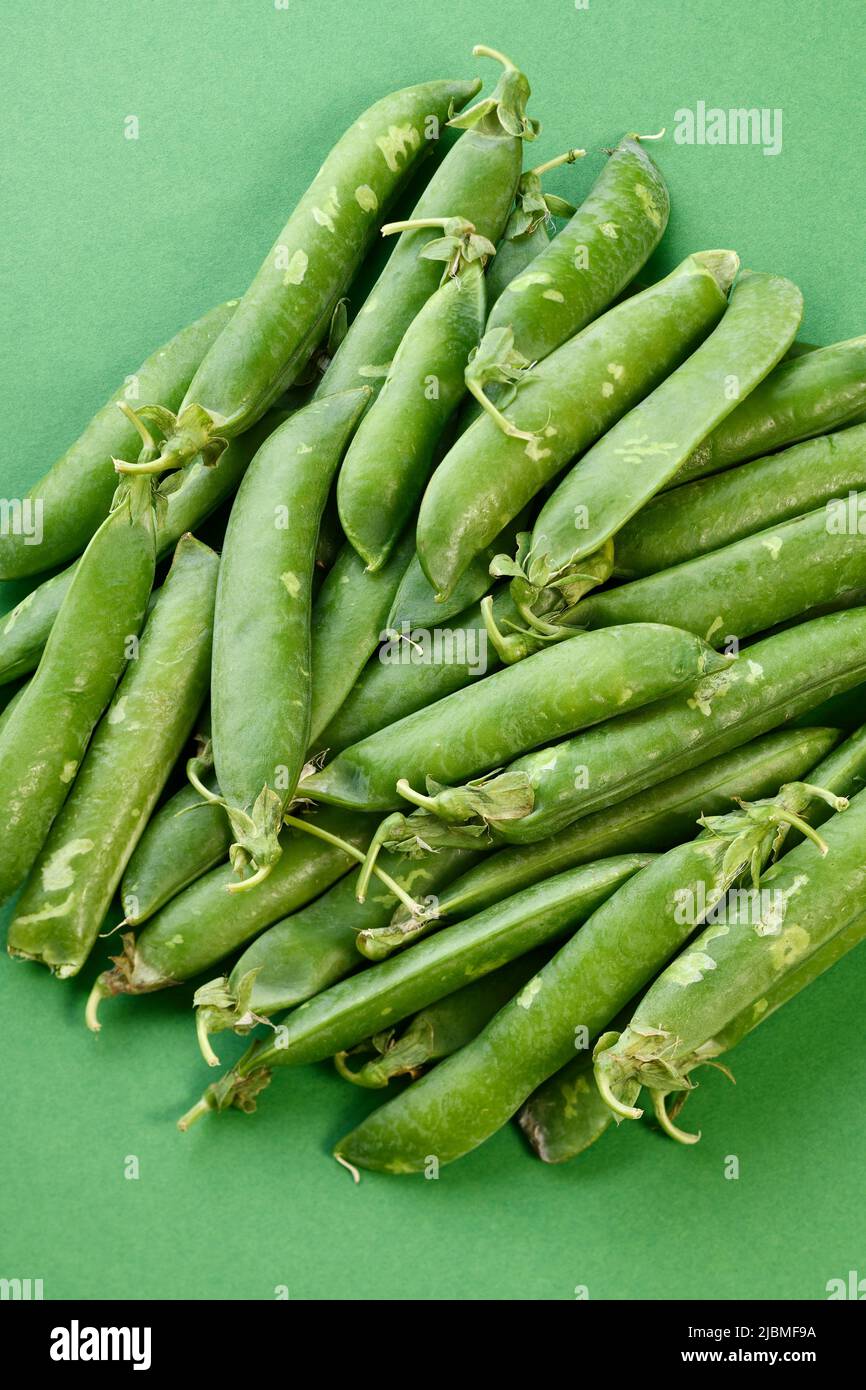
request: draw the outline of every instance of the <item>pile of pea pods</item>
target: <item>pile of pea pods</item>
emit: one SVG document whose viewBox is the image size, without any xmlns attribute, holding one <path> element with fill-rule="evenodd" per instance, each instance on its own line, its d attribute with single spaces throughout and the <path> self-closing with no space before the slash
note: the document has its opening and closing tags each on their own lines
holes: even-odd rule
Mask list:
<svg viewBox="0 0 866 1390">
<path fill-rule="evenodd" d="M 528 78 L 504 55 L 480 46 L 473 53 L 500 66 L 489 97 L 476 79 L 426 82 L 388 95 L 367 109 L 327 155 L 242 298 L 215 307 L 145 360 L 24 500 L 42 519 L 41 539 L 0 535 L 0 578 L 36 577 L 37 585 L 0 624 L 0 680 L 12 695 L 0 716 L 0 901 L 16 895 L 8 952 L 74 978 L 122 907 L 122 931 L 87 1000 L 87 1026 L 136 1026 L 110 999 L 182 986 L 190 1014 L 191 1065 L 218 1066 L 219 1032 L 253 1035 L 250 1046 L 179 1122 L 234 1108 L 251 1113 L 276 1069 L 331 1059 L 347 1083 L 388 1093 L 333 1152 L 344 1168 L 423 1173 L 465 1155 L 514 1118 L 544 1162 L 566 1161 L 643 1110 L 676 1141 L 696 1142 L 679 1117 L 701 1067 L 713 1064 L 859 942 L 866 925 L 866 336 L 820 348 L 798 341 L 803 296 L 788 278 L 743 268 L 734 249 L 698 247 L 660 281 L 643 271 L 664 235 L 670 206 L 660 134 L 628 134 L 589 161 L 601 170 L 576 208 L 544 188 L 548 171 L 566 166 L 577 187 L 583 149 L 538 161 Z M 382 234 L 391 252 L 370 290 L 369 258 Z"/>
</svg>

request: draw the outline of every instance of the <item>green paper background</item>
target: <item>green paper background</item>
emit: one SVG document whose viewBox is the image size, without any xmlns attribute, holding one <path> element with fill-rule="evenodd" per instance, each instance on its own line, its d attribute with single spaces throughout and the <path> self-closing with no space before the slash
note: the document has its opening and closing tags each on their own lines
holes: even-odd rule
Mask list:
<svg viewBox="0 0 866 1390">
<path fill-rule="evenodd" d="M 670 228 L 651 269 L 661 274 L 692 250 L 731 245 L 747 266 L 793 276 L 805 293 L 804 338 L 825 343 L 866 330 L 866 278 L 863 273 L 863 71 L 866 13 L 861 0 L 730 0 L 722 7 L 694 0 L 563 0 L 286 0 L 78 0 L 72 8 L 6 1 L 0 103 L 8 169 L 3 209 L 2 496 L 21 495 L 143 356 L 210 305 L 242 290 L 326 151 L 361 109 L 390 89 L 439 76 L 491 75 L 491 65 L 469 55 L 478 40 L 507 51 L 527 70 L 544 131 L 531 152 L 533 164 L 578 143 L 591 157 L 554 175 L 549 187 L 577 202 L 623 130 L 653 131 L 693 105 L 782 108 L 784 151 L 771 159 L 757 147 L 655 146 L 674 200 Z M 256 1115 L 211 1117 L 183 1138 L 172 1124 L 210 1078 L 194 1049 L 188 991 L 108 1003 L 98 1040 L 83 1029 L 83 998 L 105 953 L 102 943 L 80 981 L 61 985 L 36 968 L 2 959 L 0 1277 L 43 1278 L 46 1298 L 272 1298 L 280 1285 L 295 1299 L 571 1299 L 585 1285 L 591 1298 L 825 1298 L 826 1280 L 866 1269 L 863 1175 L 866 951 L 850 957 L 744 1044 L 736 1056 L 737 1087 L 711 1072 L 689 1107 L 705 1138 L 695 1150 L 679 1149 L 646 1125 L 624 1125 L 574 1165 L 548 1169 L 533 1159 L 512 1127 L 434 1181 L 365 1175 L 359 1188 L 328 1157 L 330 1145 L 376 1101 L 319 1067 L 278 1076 Z M 139 116 L 140 139 L 124 139 L 124 118 Z M 739 1180 L 723 1177 L 728 1154 L 740 1159 Z M 138 1157 L 140 1178 L 124 1177 L 129 1155 Z M 18 594 L 3 585 L 1 612 Z"/>
</svg>

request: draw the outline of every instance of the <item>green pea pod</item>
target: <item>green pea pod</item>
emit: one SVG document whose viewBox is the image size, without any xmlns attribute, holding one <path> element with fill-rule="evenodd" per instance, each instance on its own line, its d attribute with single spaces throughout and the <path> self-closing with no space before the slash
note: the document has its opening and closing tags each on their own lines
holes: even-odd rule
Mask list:
<svg viewBox="0 0 866 1390">
<path fill-rule="evenodd" d="M 688 1073 L 706 1056 L 704 1049 L 731 1020 L 775 989 L 791 969 L 798 969 L 861 916 L 866 879 L 866 793 L 860 792 L 841 815 L 835 816 L 823 829 L 823 846 L 806 842 L 791 851 L 763 887 L 710 915 L 708 925 L 651 985 L 622 1034 L 607 1033 L 597 1043 L 595 1075 L 599 1089 L 618 1118 L 636 1118 L 642 1113 L 633 1105 L 633 1087 L 644 1086 L 650 1091 L 656 1116 L 673 1137 L 692 1143 L 697 1137 L 678 1130 L 666 1112 L 665 1096 L 693 1088 Z"/>
<path fill-rule="evenodd" d="M 479 234 L 496 243 L 509 215 L 521 169 L 524 140 L 534 138 L 537 126 L 524 115 L 529 90 L 527 81 L 508 60 L 488 49 L 476 48 L 475 54 L 496 57 L 506 67 L 495 92 L 451 123 L 465 130 L 432 176 L 411 215 L 413 223 L 442 215 L 445 210 L 458 209 L 474 224 Z M 418 228 L 403 232 L 375 286 L 359 312 L 318 387 L 318 396 L 365 384 L 378 389 L 411 322 L 439 285 L 441 268 L 419 254 L 430 239 L 429 231 Z"/>
<path fill-rule="evenodd" d="M 716 330 L 691 357 L 607 433 L 565 478 L 543 507 L 532 530 L 530 582 L 542 588 L 567 575 L 583 558 L 594 553 L 652 498 L 677 471 L 699 441 L 733 410 L 737 400 L 751 392 L 782 356 L 795 335 L 802 315 L 802 294 L 790 281 L 770 275 L 747 273 L 741 276 L 732 294 L 730 306 Z"/>
<path fill-rule="evenodd" d="M 483 263 L 478 259 L 467 262 L 458 273 L 449 274 L 408 327 L 390 367 L 383 389 L 355 434 L 340 472 L 337 489 L 340 517 L 346 536 L 371 570 L 381 569 L 414 510 L 434 466 L 434 453 L 441 435 L 465 392 L 464 371 L 470 352 L 478 346 L 483 331 L 486 301 Z"/>
<path fill-rule="evenodd" d="M 428 1006 L 413 1017 L 401 1033 L 393 1029 L 380 1032 L 348 1053 L 337 1054 L 335 1061 L 341 1076 L 357 1085 L 369 1088 L 384 1088 L 394 1077 L 408 1075 L 413 1079 L 430 1064 L 452 1054 L 471 1041 L 492 1018 L 550 958 L 551 948 L 538 948 Z M 356 1052 L 362 1056 L 372 1051 L 375 1055 L 358 1068 L 353 1068 L 349 1058 Z"/>
<path fill-rule="evenodd" d="M 647 865 L 601 905 L 582 928 L 470 1044 L 378 1110 L 339 1143 L 334 1153 L 346 1164 L 398 1173 L 423 1171 L 432 1156 L 442 1165 L 465 1155 L 502 1127 L 539 1085 L 573 1057 L 575 1042 L 594 1038 L 694 932 L 705 903 L 712 907 L 750 868 L 757 873 L 775 848 L 789 805 L 802 806 L 802 789 L 784 789 L 774 801 L 741 809 L 726 817 L 713 818 L 712 828 Z M 424 949 L 423 943 L 387 966 Z"/>
<path fill-rule="evenodd" d="M 302 795 L 365 810 L 390 810 L 400 805 L 402 794 L 425 805 L 428 798 L 411 790 L 412 783 L 423 786 L 427 778 L 448 782 L 485 772 L 523 751 L 695 684 L 706 671 L 717 671 L 729 665 L 693 636 L 662 625 L 637 625 L 582 635 L 580 642 L 565 642 L 491 676 L 405 718 L 338 755 L 329 765 L 302 780 Z"/>
<path fill-rule="evenodd" d="M 220 791 L 236 839 L 229 854 L 239 876 L 250 865 L 254 874 L 242 882 L 247 886 L 269 873 L 281 851 L 278 837 L 282 818 L 294 794 L 309 742 L 312 650 L 311 625 L 312 587 L 318 529 L 328 493 L 348 439 L 367 404 L 369 392 L 363 388 L 311 403 L 289 419 L 265 442 L 251 465 L 238 492 L 225 535 L 217 594 L 214 634 L 212 708 L 214 762 Z"/>
<path fill-rule="evenodd" d="M 167 494 L 157 511 L 156 542 L 158 559 L 171 553 L 181 536 L 196 529 L 222 503 L 234 493 L 251 459 L 268 434 L 287 417 L 286 412 L 275 410 L 245 435 L 231 443 L 214 465 L 208 467 L 198 460 L 185 471 L 182 487 Z M 62 603 L 70 587 L 77 568 L 78 561 L 37 587 L 0 621 L 0 684 L 13 680 L 36 668 Z"/>
<path fill-rule="evenodd" d="M 386 928 L 359 933 L 358 948 L 371 959 L 378 959 L 439 927 L 444 920 L 457 920 L 484 909 L 546 877 L 609 855 L 637 852 L 664 852 L 685 839 L 700 814 L 723 814 L 737 795 L 749 801 L 770 795 L 782 784 L 803 779 L 840 739 L 836 729 L 814 728 L 775 731 L 615 804 L 588 815 L 548 839 L 525 845 L 516 845 L 488 855 L 436 897 L 436 916 L 414 917 L 401 905 Z M 821 784 L 838 793 L 828 769 Z"/>
<path fill-rule="evenodd" d="M 209 969 L 280 918 L 294 912 L 323 893 L 357 862 L 346 849 L 312 834 L 285 829 L 282 836 L 283 852 L 270 875 L 253 892 L 229 895 L 227 891 L 236 880 L 229 864 L 213 869 L 169 901 L 136 936 L 124 934 L 122 955 L 113 959 L 114 968 L 103 973 L 96 982 L 88 1007 L 88 1026 L 98 1030 L 96 1012 L 100 998 L 121 994 L 144 994 L 177 985 Z M 359 854 L 368 843 L 375 825 L 369 819 L 335 811 L 326 811 L 309 819 L 308 826 L 349 843 Z"/>
<path fill-rule="evenodd" d="M 383 568 L 375 572 L 368 571 L 351 544 L 345 543 L 317 594 L 313 611 L 312 634 L 312 663 L 313 679 L 311 700 L 310 747 L 314 752 L 324 747 L 323 731 L 338 713 L 368 661 L 373 656 L 386 628 L 388 613 L 414 550 L 414 536 L 410 526 Z"/>
<path fill-rule="evenodd" d="M 155 571 L 154 523 L 150 481 L 145 479 L 120 486 L 114 508 L 89 543 L 65 598 L 36 673 L 4 727 L 0 744 L 0 813 L 4 829 L 0 860 L 0 902 L 6 899 L 28 874 L 70 789 L 94 726 L 107 706 L 129 655 L 130 642 L 140 631 Z"/>
<path fill-rule="evenodd" d="M 487 328 L 511 327 L 517 349 L 530 361 L 541 360 L 575 334 L 607 307 L 643 266 L 661 239 L 669 216 L 669 197 L 662 175 L 641 144 L 641 137 L 627 134 L 615 149 L 578 212 L 520 276 L 510 282 L 494 306 Z"/>
<path fill-rule="evenodd" d="M 118 407 L 118 403 L 153 402 L 176 411 L 201 361 L 231 317 L 238 301 L 232 301 L 219 306 L 180 332 L 127 377 L 106 404 L 94 416 L 81 435 L 27 494 L 27 501 L 41 512 L 39 541 L 35 544 L 22 534 L 0 533 L 0 579 L 18 578 L 53 569 L 80 554 L 109 511 L 117 482 L 112 460 L 137 450 L 141 442 L 135 427 Z"/>
<path fill-rule="evenodd" d="M 647 857 L 629 856 L 601 862 L 552 879 L 391 959 L 341 982 L 295 1009 L 279 1026 L 272 1041 L 250 1049 L 233 1069 L 214 1085 L 180 1123 L 183 1129 L 210 1109 L 249 1108 L 253 1096 L 269 1080 L 272 1067 L 298 1065 L 324 1059 L 358 1044 L 371 1034 L 414 1013 L 457 988 L 574 929 L 629 878 L 644 867 Z"/>
<path fill-rule="evenodd" d="M 450 788 L 427 800 L 425 812 L 447 816 L 448 821 L 484 819 L 504 841 L 530 843 L 544 839 L 589 814 L 730 751 L 820 705 L 825 700 L 866 680 L 866 608 L 861 607 L 813 619 L 751 645 L 727 670 L 710 675 L 696 687 L 690 697 L 675 696 L 606 723 L 553 746 L 517 759 L 502 776 L 503 794 L 498 806 L 497 778 L 489 781 L 481 798 L 476 787 Z M 522 796 L 533 808 L 521 818 L 507 819 Z"/>
<path fill-rule="evenodd" d="M 523 376 L 511 402 L 477 420 L 456 442 L 432 476 L 422 501 L 417 528 L 418 557 L 428 579 L 438 595 L 447 597 L 471 562 L 551 479 L 658 385 L 691 353 L 721 318 L 739 261 L 732 251 L 712 251 L 688 257 L 670 276 L 611 311 Z"/>
<path fill-rule="evenodd" d="M 214 552 L 190 536 L 180 540 L 171 569 L 141 639 L 139 655 L 131 661 L 113 699 L 94 734 L 71 793 L 55 821 L 29 878 L 8 933 L 9 953 L 46 964 L 61 979 L 77 974 L 89 955 L 129 858 L 178 756 L 188 738 L 208 688 L 218 560 Z"/>
<path fill-rule="evenodd" d="M 615 575 L 626 578 L 641 578 L 700 556 L 814 509 L 834 499 L 848 499 L 849 492 L 866 489 L 866 426 L 861 425 L 795 445 L 781 453 L 753 461 L 733 470 L 695 481 L 657 496 L 616 535 Z"/>
<path fill-rule="evenodd" d="M 345 702 L 322 734 L 318 743 L 332 755 L 360 741 L 410 714 L 429 706 L 497 669 L 500 663 L 492 644 L 488 642 L 484 616 L 476 604 L 444 625 L 426 629 L 407 625 L 392 634 L 364 669 Z"/>
<path fill-rule="evenodd" d="M 461 613 L 486 595 L 495 584 L 490 572 L 491 562 L 500 551 L 513 549 L 518 534 L 529 524 L 530 514 L 524 509 L 470 562 L 446 600 L 439 601 L 425 574 L 415 553 L 401 581 L 385 625 L 391 631 L 401 632 L 407 624 L 412 627 L 434 627 Z"/>
<path fill-rule="evenodd" d="M 859 420 L 866 408 L 866 335 L 825 347 L 780 364 L 698 447 L 674 477 L 671 486 L 716 472 Z"/>
<path fill-rule="evenodd" d="M 523 1105 L 517 1117 L 520 1127 L 537 1156 L 546 1163 L 560 1163 L 574 1158 L 591 1146 L 613 1124 L 613 1115 L 600 1094 L 594 1079 L 592 1049 L 581 1051 L 563 1067 L 540 1085 Z"/>
<path fill-rule="evenodd" d="M 152 916 L 167 902 L 212 868 L 227 859 L 233 838 L 222 807 L 203 800 L 199 792 L 190 784 L 186 784 L 163 804 L 149 820 L 124 872 L 120 892 L 125 924 L 138 925 Z M 194 769 L 212 794 L 219 794 L 213 770 L 209 709 L 197 725 Z"/>
<path fill-rule="evenodd" d="M 270 926 L 245 949 L 228 977 L 223 976 L 202 987 L 195 996 L 197 1034 L 204 1057 L 215 1066 L 215 1055 L 207 1039 L 211 1034 L 230 1028 L 241 1034 L 273 1014 L 292 1007 L 316 995 L 356 971 L 363 962 L 355 945 L 358 932 L 386 923 L 398 901 L 378 882 L 362 904 L 356 900 L 357 874 L 349 874 L 313 902 Z M 446 850 L 410 864 L 395 857 L 380 861 L 403 887 L 418 897 L 428 897 L 470 865 L 478 857 L 464 850 Z"/>
<path fill-rule="evenodd" d="M 377 232 L 384 212 L 454 108 L 461 108 L 478 89 L 478 82 L 435 81 L 394 92 L 366 110 L 333 147 L 268 254 L 229 322 L 197 370 L 176 415 L 145 409 L 139 418 L 162 437 L 161 456 L 147 466 L 153 472 L 181 467 L 203 452 L 212 459 L 230 439 L 252 426 L 298 376 L 327 330 L 332 316 Z"/>
<path fill-rule="evenodd" d="M 848 607 L 866 601 L 866 526 L 862 534 L 848 526 L 844 515 L 834 524 L 833 502 L 825 506 L 673 567 L 587 598 L 575 607 L 573 616 L 588 628 L 645 621 L 648 615 L 663 613 L 668 623 L 697 633 L 717 648 L 811 612 Z M 866 492 L 853 495 L 866 515 Z M 839 506 L 848 508 L 849 497 Z"/>
<path fill-rule="evenodd" d="M 550 244 L 550 231 L 554 216 L 574 216 L 576 210 L 561 199 L 545 196 L 542 190 L 542 176 L 551 170 L 574 162 L 586 153 L 582 150 L 573 149 L 522 174 L 515 198 L 515 206 L 496 249 L 496 257 L 489 263 L 486 274 L 488 304 L 492 307 L 506 287 Z"/>
</svg>

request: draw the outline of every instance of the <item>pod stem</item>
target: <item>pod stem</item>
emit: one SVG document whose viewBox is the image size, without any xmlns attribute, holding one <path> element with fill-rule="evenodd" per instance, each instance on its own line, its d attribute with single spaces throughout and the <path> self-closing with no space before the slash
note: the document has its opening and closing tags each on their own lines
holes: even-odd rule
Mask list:
<svg viewBox="0 0 866 1390">
<path fill-rule="evenodd" d="M 600 1096 L 608 1107 L 618 1118 L 639 1119 L 643 1114 L 642 1109 L 627 1105 L 616 1096 L 611 1086 L 606 1069 L 597 1062 L 594 1069 L 594 1077 Z"/>
<path fill-rule="evenodd" d="M 521 430 L 509 420 L 490 398 L 487 394 L 482 383 L 468 376 L 466 383 L 470 393 L 481 407 L 494 421 L 506 436 L 531 441 L 535 438 L 534 432 Z"/>
<path fill-rule="evenodd" d="M 206 1097 L 202 1097 L 177 1121 L 177 1126 L 180 1131 L 185 1132 L 194 1124 L 213 1108 Z"/>
<path fill-rule="evenodd" d="M 381 229 L 381 235 L 386 236 L 402 232 L 428 228 L 446 230 L 455 220 L 454 218 L 435 218 L 409 219 L 384 224 Z M 464 221 L 464 225 L 469 232 L 475 232 L 474 225 Z"/>
<path fill-rule="evenodd" d="M 432 797 L 423 793 L 416 791 L 406 779 L 400 778 L 396 784 L 396 791 L 406 800 L 422 809 L 428 810 L 437 815 L 439 814 L 439 804 L 436 797 Z"/>
<path fill-rule="evenodd" d="M 207 1015 L 205 1009 L 199 1008 L 196 1013 L 196 1035 L 200 1051 L 206 1063 L 212 1067 L 220 1066 L 220 1060 L 211 1046 L 207 1024 Z"/>
<path fill-rule="evenodd" d="M 573 148 L 533 168 L 528 172 L 540 178 L 549 171 L 566 164 L 570 164 L 586 155 L 586 150 Z"/>
<path fill-rule="evenodd" d="M 700 1141 L 701 1132 L 691 1133 L 683 1130 L 676 1125 L 666 1109 L 666 1097 L 668 1093 L 653 1089 L 652 1096 L 652 1102 L 655 1115 L 663 1131 L 679 1143 L 687 1145 L 693 1145 Z"/>
<path fill-rule="evenodd" d="M 88 996 L 85 1012 L 85 1020 L 87 1028 L 95 1034 L 101 1031 L 101 1024 L 97 1017 L 99 1005 L 102 1000 L 110 996 L 111 992 L 104 984 L 102 975 L 100 975 L 95 982 Z"/>
<path fill-rule="evenodd" d="M 640 142 L 650 142 L 662 140 L 666 133 L 666 127 L 662 127 L 660 131 L 652 134 L 641 134 L 635 133 L 633 138 Z"/>
<path fill-rule="evenodd" d="M 516 64 L 500 51 L 486 45 L 478 44 L 472 48 L 472 56 L 477 57 L 488 57 L 499 62 L 508 70 L 516 70 Z"/>
<path fill-rule="evenodd" d="M 284 817 L 284 823 L 336 846 L 362 866 L 366 863 L 367 855 L 348 842 L 317 826 L 287 813 Z M 421 908 L 401 886 L 385 871 L 376 866 L 373 871 L 390 892 L 414 915 L 421 912 Z"/>
</svg>

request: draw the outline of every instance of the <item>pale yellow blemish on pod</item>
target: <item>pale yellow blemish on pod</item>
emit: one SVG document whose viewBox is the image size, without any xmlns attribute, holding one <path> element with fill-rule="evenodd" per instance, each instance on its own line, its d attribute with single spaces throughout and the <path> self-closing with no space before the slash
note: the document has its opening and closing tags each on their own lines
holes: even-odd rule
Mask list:
<svg viewBox="0 0 866 1390">
<path fill-rule="evenodd" d="M 524 452 L 527 457 L 534 462 L 538 462 L 550 456 L 551 450 L 542 446 L 541 442 L 536 436 L 526 442 L 526 446 Z"/>
<path fill-rule="evenodd" d="M 752 1011 L 754 1020 L 761 1018 L 768 1008 L 768 1002 L 766 998 L 763 998 L 756 1001 L 753 1005 Z"/>
<path fill-rule="evenodd" d="M 299 445 L 296 451 L 296 454 L 301 455 L 305 455 L 313 452 L 312 446 L 302 442 Z"/>
<path fill-rule="evenodd" d="M 782 537 L 774 536 L 762 540 L 761 544 L 770 554 L 774 560 L 778 559 L 780 553 L 783 547 Z"/>
<path fill-rule="evenodd" d="M 617 224 L 610 222 L 600 224 L 600 230 L 605 237 L 613 240 L 618 239 L 619 235 Z"/>
<path fill-rule="evenodd" d="M 602 383 L 601 392 L 602 396 L 609 399 L 614 393 L 615 388 L 613 383 L 606 381 Z"/>
<path fill-rule="evenodd" d="M 184 943 L 185 938 L 179 934 L 175 934 L 166 944 L 171 947 L 182 946 Z"/>
<path fill-rule="evenodd" d="M 281 581 L 289 595 L 293 599 L 298 597 L 301 589 L 301 585 L 299 577 L 294 572 L 286 572 L 280 576 Z"/>
<path fill-rule="evenodd" d="M 662 227 L 662 215 L 651 190 L 646 185 L 639 182 L 635 186 L 635 193 L 648 219 L 657 227 Z"/>
<path fill-rule="evenodd" d="M 91 851 L 94 847 L 94 842 L 88 838 L 80 838 L 68 842 L 49 857 L 42 870 L 42 884 L 45 892 L 53 893 L 69 889 L 73 886 L 75 874 L 72 868 L 72 860 Z"/>
<path fill-rule="evenodd" d="M 527 1011 L 530 1008 L 543 987 L 541 976 L 537 976 L 530 980 L 517 997 L 516 1001 L 517 1005 Z"/>
<path fill-rule="evenodd" d="M 551 275 L 546 272 L 531 272 L 518 277 L 507 286 L 507 290 L 514 294 L 521 294 L 535 285 L 548 285 L 551 281 Z"/>
<path fill-rule="evenodd" d="M 377 211 L 379 205 L 377 196 L 373 189 L 368 185 L 364 184 L 359 186 L 355 189 L 355 197 L 356 201 L 362 210 L 366 212 L 373 212 Z"/>
<path fill-rule="evenodd" d="M 56 919 L 65 916 L 72 902 L 72 896 L 70 893 L 61 903 L 47 907 L 37 913 L 16 916 L 16 925 L 27 925 Z"/>
<path fill-rule="evenodd" d="M 325 227 L 333 234 L 336 230 L 333 218 L 331 214 L 325 210 L 314 206 L 312 213 L 314 219 L 318 225 Z"/>
<path fill-rule="evenodd" d="M 552 289 L 548 289 L 543 292 L 542 297 L 553 302 L 560 303 L 564 303 L 565 301 L 564 295 L 559 291 Z"/>
<path fill-rule="evenodd" d="M 126 718 L 126 706 L 128 697 L 124 696 L 120 696 L 108 711 L 108 725 L 114 725 L 124 722 Z"/>
<path fill-rule="evenodd" d="M 87 683 L 87 676 L 80 674 L 75 677 L 73 684 L 73 689 L 80 690 L 85 688 Z"/>
<path fill-rule="evenodd" d="M 70 760 L 64 764 L 60 774 L 60 780 L 65 785 L 69 784 L 74 778 L 76 774 L 78 766 L 78 762 Z"/>
<path fill-rule="evenodd" d="M 764 668 L 758 663 L 752 660 L 748 660 L 748 673 L 746 678 L 747 684 L 753 685 L 758 683 L 764 675 Z"/>
<path fill-rule="evenodd" d="M 9 615 L 3 630 L 4 635 L 10 634 L 17 620 L 31 604 L 35 598 L 36 590 L 34 589 L 13 609 Z"/>
<path fill-rule="evenodd" d="M 769 949 L 772 960 L 777 969 L 788 969 L 808 952 L 811 942 L 810 934 L 801 926 L 792 924 L 778 938 L 773 941 Z"/>
<path fill-rule="evenodd" d="M 625 369 L 623 365 L 619 363 L 613 362 L 607 364 L 607 372 L 618 381 L 625 375 Z"/>
<path fill-rule="evenodd" d="M 618 702 L 621 705 L 626 703 L 634 696 L 634 691 L 630 688 L 626 687 L 621 692 Z"/>
<path fill-rule="evenodd" d="M 723 627 L 723 620 L 721 616 L 717 616 L 707 631 L 704 639 L 709 642 L 712 636 Z"/>
<path fill-rule="evenodd" d="M 400 158 L 415 151 L 419 146 L 421 138 L 417 130 L 410 124 L 399 126 L 391 126 L 386 134 L 377 138 L 376 144 L 382 154 L 388 168 L 393 172 L 398 172 Z"/>
<path fill-rule="evenodd" d="M 550 423 L 544 430 L 543 433 L 545 437 L 550 438 L 557 436 L 558 432 L 557 428 Z"/>
<path fill-rule="evenodd" d="M 716 969 L 716 963 L 712 957 L 701 951 L 692 951 L 679 956 L 668 968 L 667 975 L 672 983 L 685 987 L 689 985 L 701 982 L 706 974 Z"/>
<path fill-rule="evenodd" d="M 308 268 L 309 258 L 306 252 L 299 247 L 293 254 L 284 275 L 284 285 L 298 285 L 302 284 Z"/>
</svg>

